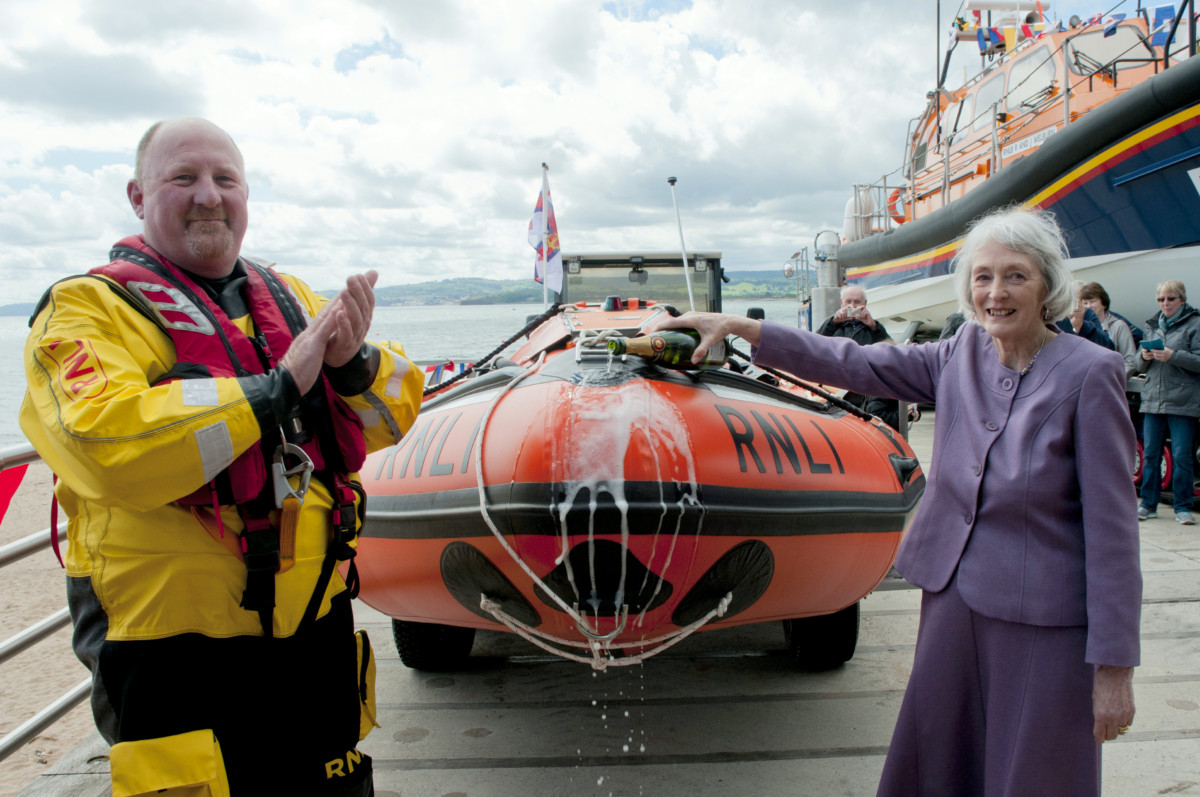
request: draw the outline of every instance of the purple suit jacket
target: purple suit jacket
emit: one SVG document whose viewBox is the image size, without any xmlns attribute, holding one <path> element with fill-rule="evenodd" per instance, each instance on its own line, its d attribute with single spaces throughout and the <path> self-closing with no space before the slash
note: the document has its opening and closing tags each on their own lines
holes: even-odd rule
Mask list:
<svg viewBox="0 0 1200 797">
<path fill-rule="evenodd" d="M 899 550 L 896 568 L 911 584 L 936 593 L 945 588 L 956 571 L 962 596 L 974 611 L 1001 620 L 1041 626 L 1088 626 L 1087 662 L 1134 667 L 1139 663 L 1139 628 L 1142 588 L 1135 490 L 1131 479 L 1137 445 L 1125 395 L 1124 363 L 1120 355 L 1074 335 L 1060 334 L 1048 342 L 1025 377 L 1001 364 L 990 336 L 978 324 L 968 324 L 953 338 L 923 345 L 861 347 L 845 339 L 829 338 L 764 321 L 761 344 L 754 350 L 754 362 L 777 367 L 802 377 L 868 394 L 936 404 L 934 443 L 924 498 Z"/>
</svg>

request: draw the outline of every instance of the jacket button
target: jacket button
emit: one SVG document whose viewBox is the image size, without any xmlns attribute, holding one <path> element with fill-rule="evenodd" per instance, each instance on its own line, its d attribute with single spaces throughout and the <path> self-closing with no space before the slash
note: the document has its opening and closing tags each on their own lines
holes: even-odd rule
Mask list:
<svg viewBox="0 0 1200 797">
<path fill-rule="evenodd" d="M 972 513 L 965 513 L 963 516 L 964 522 L 969 525 L 972 523 L 973 517 Z"/>
<path fill-rule="evenodd" d="M 1012 389 L 1013 385 L 1013 380 L 1010 378 L 1005 378 L 1002 382 L 1002 388 L 1007 391 Z"/>
<path fill-rule="evenodd" d="M 974 475 L 979 476 L 981 473 L 982 469 L 980 465 L 976 464 L 972 468 Z"/>
<path fill-rule="evenodd" d="M 990 431 L 998 431 L 998 425 L 994 422 L 989 421 L 985 424 L 985 428 Z"/>
</svg>

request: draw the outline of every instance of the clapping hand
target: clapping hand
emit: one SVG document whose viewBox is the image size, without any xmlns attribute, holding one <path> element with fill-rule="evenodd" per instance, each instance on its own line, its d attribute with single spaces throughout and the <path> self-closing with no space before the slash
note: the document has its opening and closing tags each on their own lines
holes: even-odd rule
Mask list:
<svg viewBox="0 0 1200 797">
<path fill-rule="evenodd" d="M 378 279 L 378 272 L 371 270 L 363 274 L 354 275 L 348 278 L 346 287 L 322 308 L 312 323 L 294 340 L 280 363 L 291 375 L 301 393 L 307 393 L 316 381 L 324 364 L 334 367 L 344 365 L 358 352 L 367 335 L 373 315 L 374 301 L 373 287 Z"/>
</svg>

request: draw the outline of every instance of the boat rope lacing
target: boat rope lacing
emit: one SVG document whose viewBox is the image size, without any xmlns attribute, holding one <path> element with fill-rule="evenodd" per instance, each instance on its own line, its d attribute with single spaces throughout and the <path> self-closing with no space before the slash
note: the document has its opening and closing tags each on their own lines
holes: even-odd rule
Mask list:
<svg viewBox="0 0 1200 797">
<path fill-rule="evenodd" d="M 655 638 L 623 641 L 618 645 L 621 655 L 614 654 L 612 644 L 628 624 L 629 604 L 622 604 L 615 629 L 606 633 L 600 631 L 598 616 L 594 627 L 576 605 L 569 605 L 536 574 L 512 546 L 490 516 L 483 470 L 483 443 L 491 416 L 501 400 L 509 391 L 540 369 L 547 353 L 543 351 L 535 361 L 498 391 L 489 403 L 482 416 L 480 430 L 475 439 L 473 455 L 481 516 L 501 546 L 547 598 L 571 618 L 579 631 L 587 641 L 565 639 L 538 630 L 521 622 L 504 612 L 501 603 L 481 593 L 480 607 L 521 637 L 552 654 L 577 662 L 590 664 L 594 670 L 602 671 L 611 666 L 626 666 L 637 664 L 677 643 L 714 618 L 724 615 L 732 599 L 732 592 L 727 593 L 714 608 L 697 621 Z M 584 657 L 560 648 L 586 649 L 590 655 Z M 642 649 L 641 653 L 626 656 L 624 650 L 629 647 Z M 570 576 L 570 562 L 564 549 L 563 558 Z"/>
<path fill-rule="evenodd" d="M 719 601 L 718 605 L 701 618 L 682 628 L 654 638 L 633 640 L 623 643 L 626 647 L 643 648 L 658 646 L 636 654 L 627 654 L 622 649 L 622 655 L 614 656 L 601 641 L 582 642 L 554 637 L 522 623 L 504 612 L 500 603 L 481 594 L 481 608 L 489 612 L 516 634 L 549 653 L 573 661 L 589 664 L 596 670 L 604 670 L 611 666 L 628 666 L 642 663 L 647 659 L 670 648 L 713 619 L 724 615 L 734 595 L 730 591 Z M 560 645 L 581 649 L 587 649 L 591 656 L 581 656 L 554 647 L 543 640 L 548 640 Z"/>
</svg>

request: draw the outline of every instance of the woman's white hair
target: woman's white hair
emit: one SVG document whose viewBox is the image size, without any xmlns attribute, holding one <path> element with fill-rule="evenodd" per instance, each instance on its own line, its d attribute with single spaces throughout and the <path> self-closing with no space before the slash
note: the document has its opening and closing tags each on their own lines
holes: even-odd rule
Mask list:
<svg viewBox="0 0 1200 797">
<path fill-rule="evenodd" d="M 955 289 L 960 306 L 967 320 L 977 321 L 972 298 L 971 272 L 974 259 L 979 250 L 988 243 L 996 243 L 1031 258 L 1037 266 L 1046 287 L 1046 293 L 1043 303 L 1047 320 L 1052 323 L 1066 316 L 1074 304 L 1071 275 L 1065 264 L 1068 252 L 1063 235 L 1051 212 L 1020 207 L 1006 207 L 991 212 L 973 221 L 954 259 Z"/>
</svg>

